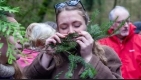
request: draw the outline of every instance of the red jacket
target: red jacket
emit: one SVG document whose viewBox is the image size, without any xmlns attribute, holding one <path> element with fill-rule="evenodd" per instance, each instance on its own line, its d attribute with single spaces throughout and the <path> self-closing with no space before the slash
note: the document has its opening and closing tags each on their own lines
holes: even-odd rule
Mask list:
<svg viewBox="0 0 141 80">
<path fill-rule="evenodd" d="M 109 37 L 98 40 L 98 42 L 104 45 L 107 45 L 113 48 L 116 52 L 120 58 L 122 63 L 122 65 L 121 69 L 123 78 L 127 79 L 128 77 L 128 79 L 141 78 L 141 35 L 137 34 L 134 33 L 135 26 L 132 24 L 130 24 L 130 32 L 128 36 L 121 42 L 120 41 L 116 36 Z"/>
</svg>

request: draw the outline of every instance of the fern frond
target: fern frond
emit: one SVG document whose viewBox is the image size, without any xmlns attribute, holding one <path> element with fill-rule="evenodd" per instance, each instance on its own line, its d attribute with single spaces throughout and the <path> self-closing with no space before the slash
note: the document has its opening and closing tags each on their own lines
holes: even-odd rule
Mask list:
<svg viewBox="0 0 141 80">
<path fill-rule="evenodd" d="M 0 25 L 0 37 L 5 37 L 8 41 L 8 37 L 11 36 L 13 36 L 15 40 L 15 41 L 20 40 L 21 40 L 21 44 L 22 42 L 23 44 L 26 39 L 21 36 L 24 36 L 25 32 L 25 28 L 24 30 L 23 27 L 19 27 L 22 26 L 18 23 L 13 23 L 8 21 L 6 16 L 5 13 L 7 12 L 11 13 L 15 13 L 19 11 L 19 7 L 12 7 L 8 5 L 7 6 L 6 0 L 0 0 L 0 19 L 1 17 L 0 23 L 1 27 Z M 14 46 L 15 47 L 12 43 L 11 45 L 7 40 L 8 46 L 8 50 L 6 54 L 6 55 L 8 58 L 8 63 L 11 64 L 12 64 L 13 60 L 16 60 L 16 58 L 12 55 L 15 54 Z M 0 47 L 1 49 L 3 45 L 1 45 Z"/>
</svg>

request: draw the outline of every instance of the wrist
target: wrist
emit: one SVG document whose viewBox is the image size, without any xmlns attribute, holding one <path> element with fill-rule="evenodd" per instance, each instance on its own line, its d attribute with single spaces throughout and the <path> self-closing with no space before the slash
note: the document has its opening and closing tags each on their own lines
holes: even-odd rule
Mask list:
<svg viewBox="0 0 141 80">
<path fill-rule="evenodd" d="M 92 53 L 90 54 L 84 58 L 85 62 L 88 63 L 91 59 L 92 57 Z"/>
<path fill-rule="evenodd" d="M 46 59 L 50 61 L 53 57 L 52 55 L 45 53 L 43 54 L 44 58 L 45 59 Z"/>
<path fill-rule="evenodd" d="M 45 68 L 47 68 L 49 64 L 52 59 L 52 56 L 45 53 L 44 53 L 41 59 L 41 65 Z"/>
</svg>

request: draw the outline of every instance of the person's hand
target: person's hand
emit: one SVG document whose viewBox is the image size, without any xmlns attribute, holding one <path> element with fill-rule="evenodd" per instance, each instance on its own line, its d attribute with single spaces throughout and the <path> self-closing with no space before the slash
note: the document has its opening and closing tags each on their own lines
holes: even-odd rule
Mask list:
<svg viewBox="0 0 141 80">
<path fill-rule="evenodd" d="M 49 46 L 47 48 L 47 53 L 49 53 L 49 54 L 54 52 L 54 51 L 49 45 L 49 44 L 53 43 L 55 45 L 57 43 L 61 43 L 61 39 L 59 38 L 65 38 L 66 34 L 61 34 L 57 32 L 57 33 L 47 39 L 45 44 L 47 45 L 45 46 Z"/>
<path fill-rule="evenodd" d="M 59 43 L 61 43 L 61 39 L 59 38 L 65 38 L 66 34 L 61 34 L 57 32 L 57 33 L 50 37 L 46 40 L 46 45 L 48 45 L 52 43 L 54 44 Z"/>
<path fill-rule="evenodd" d="M 46 47 L 45 51 L 47 52 L 44 54 L 43 55 L 41 61 L 42 66 L 45 68 L 49 65 L 49 63 L 53 57 L 52 53 L 56 52 L 48 45 L 53 43 L 55 45 L 57 43 L 61 43 L 61 39 L 59 38 L 64 38 L 65 36 L 65 35 L 58 33 L 55 34 L 47 39 L 45 43 Z"/>
<path fill-rule="evenodd" d="M 89 33 L 85 31 L 82 31 L 78 33 L 80 35 L 78 36 L 80 37 L 76 38 L 76 42 L 80 45 L 81 49 L 80 47 L 80 53 L 82 57 L 83 57 L 86 62 L 89 62 L 92 57 L 92 53 L 93 45 L 94 40 L 93 39 Z"/>
</svg>

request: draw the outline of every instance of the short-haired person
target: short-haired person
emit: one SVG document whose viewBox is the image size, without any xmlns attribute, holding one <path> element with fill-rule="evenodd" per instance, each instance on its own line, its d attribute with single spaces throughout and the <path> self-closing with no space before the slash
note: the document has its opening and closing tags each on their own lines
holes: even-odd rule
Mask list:
<svg viewBox="0 0 141 80">
<path fill-rule="evenodd" d="M 22 71 L 24 67 L 25 67 L 31 64 L 32 62 L 36 57 L 42 50 L 44 47 L 45 49 L 45 43 L 46 39 L 55 34 L 56 32 L 56 30 L 52 28 L 52 27 L 47 24 L 43 23 L 32 23 L 27 27 L 26 32 L 26 36 L 25 34 L 26 38 L 30 41 L 28 43 L 27 41 L 24 45 L 24 48 L 20 57 L 21 58 L 17 60 L 17 62 L 21 70 Z"/>
<path fill-rule="evenodd" d="M 137 79 L 141 78 L 141 64 L 140 66 L 141 60 L 141 42 L 140 44 L 141 39 L 141 35 L 137 34 L 134 33 L 135 27 L 130 21 L 129 15 L 130 17 L 130 15 L 127 9 L 121 6 L 116 6 L 115 8 L 110 11 L 109 16 L 109 20 L 114 21 L 115 21 L 111 27 L 110 28 L 108 32 L 111 33 L 112 33 L 112 31 L 116 30 L 120 24 L 124 21 L 125 21 L 125 24 L 119 29 L 117 34 L 113 36 L 101 39 L 99 41 L 101 44 L 109 46 L 114 49 L 120 58 L 122 62 L 122 67 L 121 69 L 123 78 L 128 79 Z"/>
</svg>

